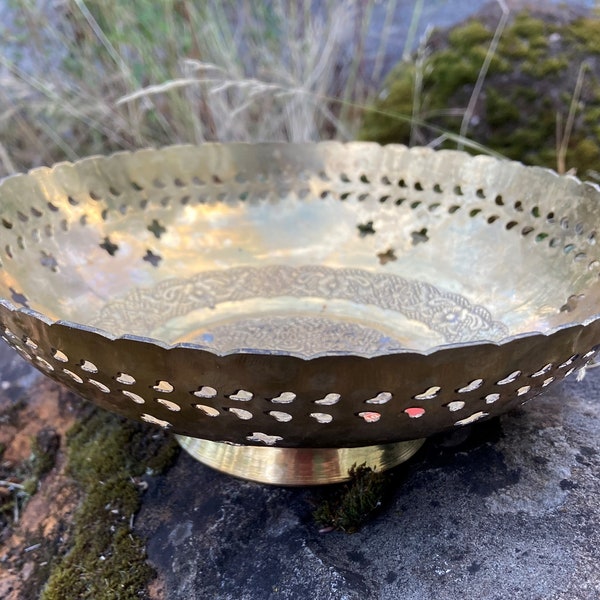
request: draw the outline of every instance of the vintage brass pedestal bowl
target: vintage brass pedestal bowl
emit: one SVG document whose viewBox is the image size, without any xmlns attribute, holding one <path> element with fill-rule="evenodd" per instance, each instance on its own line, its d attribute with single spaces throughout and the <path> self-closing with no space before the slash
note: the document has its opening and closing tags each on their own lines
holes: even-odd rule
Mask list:
<svg viewBox="0 0 600 600">
<path fill-rule="evenodd" d="M 539 394 L 593 358 L 599 342 L 600 255 L 596 229 L 600 222 L 600 191 L 596 187 L 537 168 L 459 152 L 359 143 L 313 144 L 206 144 L 94 157 L 5 179 L 0 185 L 0 331 L 4 339 L 36 367 L 102 407 L 173 430 L 184 448 L 206 464 L 247 479 L 282 484 L 312 484 L 343 480 L 354 462 L 384 469 L 410 456 L 428 435 L 500 414 Z"/>
</svg>

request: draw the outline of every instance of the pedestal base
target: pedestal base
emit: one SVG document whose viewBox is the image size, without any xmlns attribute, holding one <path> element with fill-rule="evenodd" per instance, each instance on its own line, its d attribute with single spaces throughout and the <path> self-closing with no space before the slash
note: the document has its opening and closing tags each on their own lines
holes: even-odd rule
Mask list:
<svg viewBox="0 0 600 600">
<path fill-rule="evenodd" d="M 238 446 L 183 436 L 176 436 L 179 443 L 189 454 L 204 464 L 228 474 L 245 479 L 262 483 L 293 486 L 337 483 L 349 480 L 349 472 L 352 466 L 365 464 L 378 471 L 383 471 L 393 467 L 411 458 L 426 440 L 420 439 L 381 445 L 352 448 L 290 448 Z"/>
</svg>

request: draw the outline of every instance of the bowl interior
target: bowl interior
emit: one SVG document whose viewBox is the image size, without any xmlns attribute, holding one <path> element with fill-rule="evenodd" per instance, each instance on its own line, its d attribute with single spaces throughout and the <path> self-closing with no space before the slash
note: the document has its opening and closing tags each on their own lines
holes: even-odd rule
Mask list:
<svg viewBox="0 0 600 600">
<path fill-rule="evenodd" d="M 349 353 L 370 356 L 409 349 L 426 352 L 440 345 L 478 341 L 495 341 L 530 332 L 548 332 L 563 325 L 595 318 L 600 267 L 596 238 L 599 192 L 592 186 L 539 169 L 456 152 L 363 144 L 213 144 L 142 151 L 60 165 L 5 180 L 0 186 L 2 245 L 0 252 L 0 295 L 15 305 L 33 309 L 48 318 L 96 327 L 116 336 L 130 334 L 157 339 L 167 344 L 196 343 L 222 354 L 240 350 L 280 352 L 306 357 L 327 353 Z"/>
</svg>

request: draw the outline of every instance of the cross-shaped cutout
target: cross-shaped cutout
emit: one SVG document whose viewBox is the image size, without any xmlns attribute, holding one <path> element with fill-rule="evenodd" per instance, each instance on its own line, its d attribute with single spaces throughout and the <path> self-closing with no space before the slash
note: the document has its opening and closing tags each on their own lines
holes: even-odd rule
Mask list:
<svg viewBox="0 0 600 600">
<path fill-rule="evenodd" d="M 21 305 L 26 308 L 29 308 L 28 301 L 27 297 L 23 294 L 18 292 L 11 287 L 9 289 L 11 293 L 11 297 L 13 301 L 14 302 Z"/>
<path fill-rule="evenodd" d="M 55 258 L 51 253 L 47 253 L 42 250 L 41 253 L 41 257 L 40 261 L 41 265 L 50 269 L 51 271 L 56 272 L 57 270 L 58 264 Z"/>
<path fill-rule="evenodd" d="M 146 254 L 143 258 L 144 261 L 149 262 L 152 266 L 157 267 L 158 267 L 159 263 L 162 259 L 161 255 L 155 254 L 150 250 L 147 250 Z"/>
<path fill-rule="evenodd" d="M 396 256 L 393 248 L 389 248 L 387 251 L 383 252 L 377 254 L 377 256 L 381 265 L 385 265 L 389 262 L 397 260 L 397 256 Z"/>
<path fill-rule="evenodd" d="M 162 234 L 166 232 L 166 228 L 160 224 L 159 220 L 154 219 L 151 224 L 147 228 L 148 230 L 152 232 L 157 239 L 159 239 L 160 238 Z"/>
<path fill-rule="evenodd" d="M 117 251 L 119 247 L 118 245 L 113 243 L 110 239 L 109 237 L 105 237 L 103 243 L 100 244 L 100 247 L 105 250 L 110 256 L 114 256 Z"/>
<path fill-rule="evenodd" d="M 360 237 L 366 237 L 367 235 L 371 235 L 375 234 L 375 230 L 373 226 L 373 221 L 369 221 L 363 224 L 358 224 L 357 227 Z"/>
<path fill-rule="evenodd" d="M 416 246 L 420 243 L 423 243 L 429 241 L 429 237 L 427 235 L 427 228 L 423 228 L 419 231 L 415 231 L 411 233 L 412 240 L 412 244 Z"/>
</svg>

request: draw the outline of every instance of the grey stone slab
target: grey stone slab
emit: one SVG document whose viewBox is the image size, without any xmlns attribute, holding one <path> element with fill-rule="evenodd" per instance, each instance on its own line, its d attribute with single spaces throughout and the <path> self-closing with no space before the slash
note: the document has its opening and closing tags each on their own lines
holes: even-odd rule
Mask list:
<svg viewBox="0 0 600 600">
<path fill-rule="evenodd" d="M 360 599 L 513 600 L 591 600 L 600 598 L 600 504 L 600 370 L 590 371 L 582 382 L 571 379 L 520 409 L 501 418 L 472 427 L 469 437 L 454 432 L 432 438 L 414 459 L 394 472 L 394 492 L 376 517 L 354 536 L 341 533 L 320 534 L 312 518 L 313 504 L 324 490 L 275 488 L 237 480 L 204 467 L 183 453 L 170 473 L 153 480 L 136 521 L 136 531 L 146 537 L 149 557 L 163 579 L 166 599 L 205 598 L 230 600 L 319 598 L 324 599 Z"/>
</svg>

